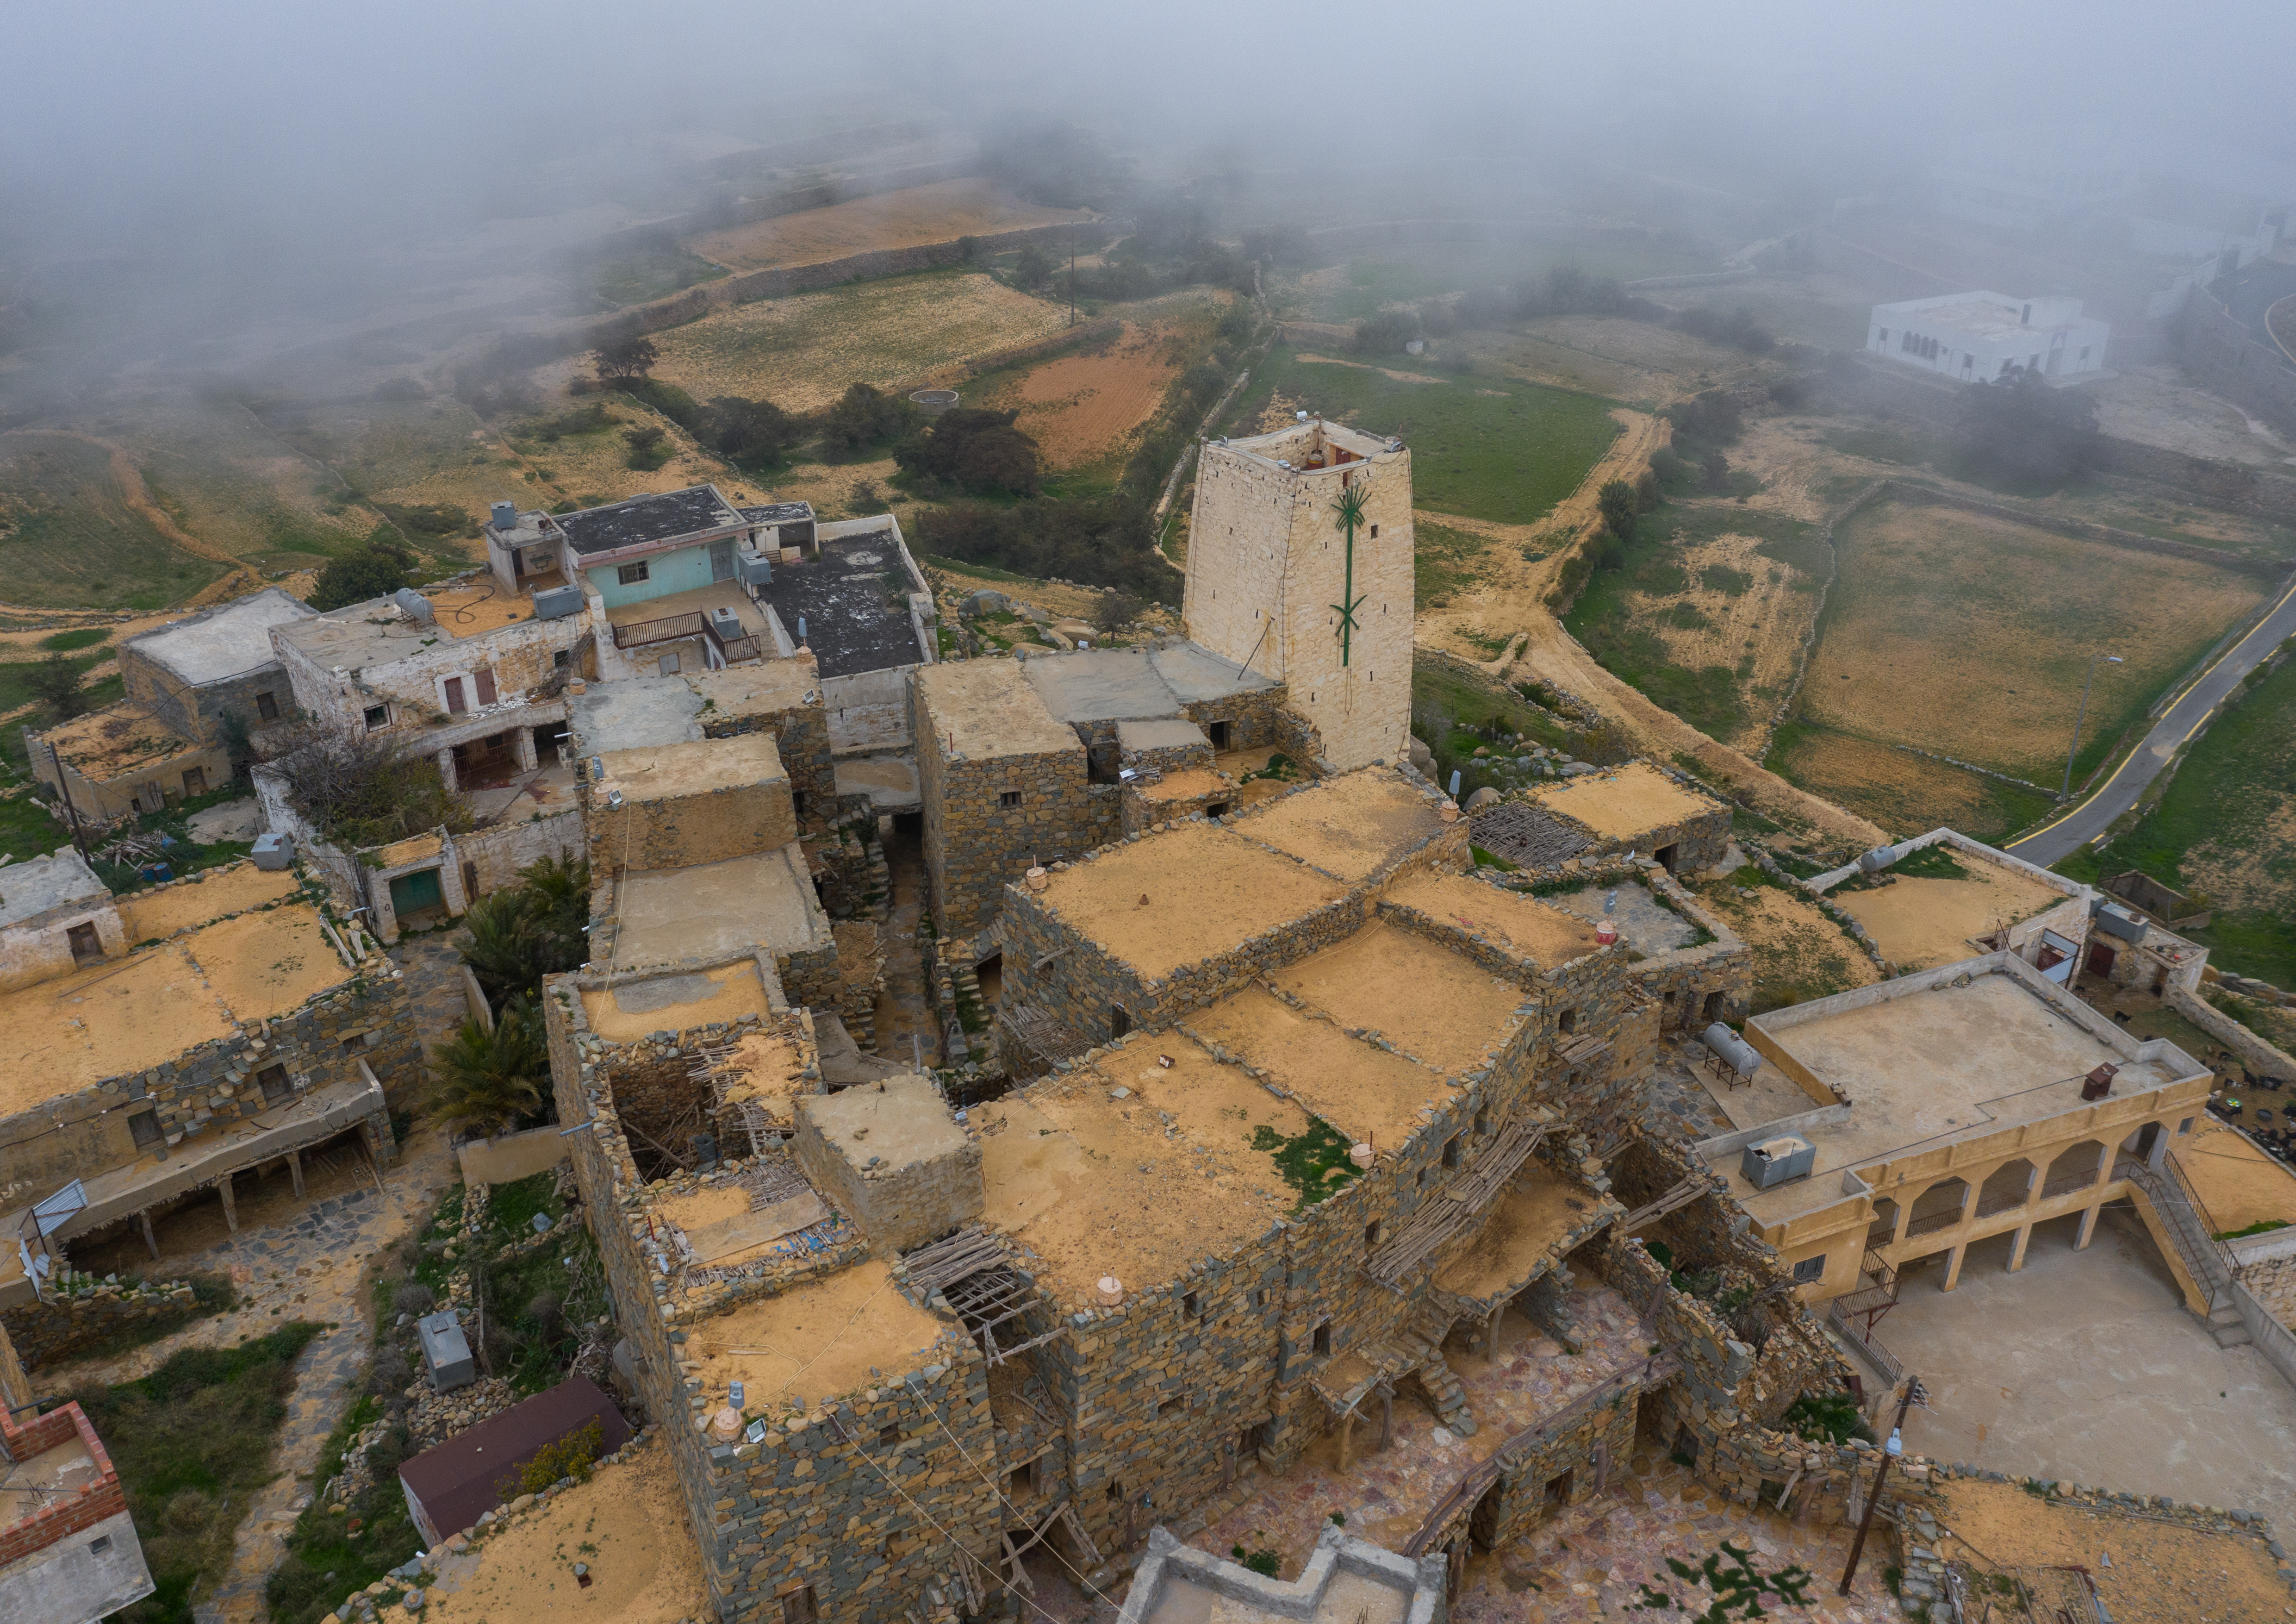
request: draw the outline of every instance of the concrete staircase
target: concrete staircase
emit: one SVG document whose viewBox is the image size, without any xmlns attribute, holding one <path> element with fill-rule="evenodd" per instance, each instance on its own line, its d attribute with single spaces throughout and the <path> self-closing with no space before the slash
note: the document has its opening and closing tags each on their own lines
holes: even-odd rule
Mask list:
<svg viewBox="0 0 2296 1624">
<path fill-rule="evenodd" d="M 2128 1181 L 2139 1193 L 2136 1205 L 2172 1267 L 2185 1292 L 2187 1309 L 2206 1323 L 2219 1347 L 2246 1346 L 2253 1341 L 2235 1302 L 2230 1269 L 2204 1208 L 2170 1158 L 2159 1171 L 2133 1161 L 2122 1161 L 2116 1168 L 2117 1176 Z"/>
</svg>

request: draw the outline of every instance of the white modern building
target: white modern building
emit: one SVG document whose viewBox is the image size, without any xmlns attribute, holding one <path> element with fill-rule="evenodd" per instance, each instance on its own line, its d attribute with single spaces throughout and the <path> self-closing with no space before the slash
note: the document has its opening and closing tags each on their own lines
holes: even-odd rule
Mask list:
<svg viewBox="0 0 2296 1624">
<path fill-rule="evenodd" d="M 1866 349 L 1897 361 L 1965 381 L 1991 381 L 2022 367 L 2054 378 L 2102 371 L 2110 324 L 2082 315 L 2081 300 L 2062 297 L 2018 298 L 1985 291 L 1875 305 L 1872 313 Z"/>
</svg>

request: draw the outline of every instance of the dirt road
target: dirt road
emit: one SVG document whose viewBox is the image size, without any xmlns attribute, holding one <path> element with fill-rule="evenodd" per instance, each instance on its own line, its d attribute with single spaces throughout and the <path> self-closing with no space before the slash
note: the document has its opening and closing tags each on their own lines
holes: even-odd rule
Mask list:
<svg viewBox="0 0 2296 1624">
<path fill-rule="evenodd" d="M 1545 602 L 1567 561 L 1600 529 L 1595 499 L 1603 484 L 1611 479 L 1636 480 L 1669 435 L 1663 419 L 1620 407 L 1610 414 L 1624 431 L 1573 492 L 1539 521 L 1523 526 L 1441 520 L 1505 544 L 1488 552 L 1489 572 L 1472 589 L 1454 594 L 1448 606 L 1419 613 L 1415 641 L 1473 661 L 1497 676 L 1503 662 L 1481 661 L 1470 629 L 1487 636 L 1528 635 L 1508 669 L 1513 674 L 1528 673 L 1584 698 L 1632 734 L 1644 754 L 1670 764 L 1678 753 L 1695 758 L 1701 776 L 1743 797 L 1761 813 L 1779 821 L 1808 825 L 1862 849 L 1887 841 L 1879 828 L 1793 786 L 1745 756 L 1700 732 L 1600 666 L 1564 629 Z M 1524 546 L 1550 548 L 1544 557 L 1524 560 Z"/>
</svg>

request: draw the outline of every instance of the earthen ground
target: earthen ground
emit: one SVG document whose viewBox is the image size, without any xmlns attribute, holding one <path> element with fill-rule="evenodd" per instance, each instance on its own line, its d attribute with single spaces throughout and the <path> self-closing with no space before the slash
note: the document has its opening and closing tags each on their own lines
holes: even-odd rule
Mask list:
<svg viewBox="0 0 2296 1624">
<path fill-rule="evenodd" d="M 1044 898 L 1068 925 L 1146 977 L 1158 978 L 1178 967 L 1226 951 L 1264 931 L 1302 915 L 1344 895 L 1344 886 L 1312 869 L 1266 850 L 1229 830 L 1185 824 L 1152 843 L 1119 848 L 1079 866 L 1050 875 Z"/>
<path fill-rule="evenodd" d="M 1580 917 L 1521 893 L 1508 891 L 1464 876 L 1422 872 L 1388 888 L 1384 899 L 1419 910 L 1441 923 L 1451 924 L 1495 940 L 1548 968 L 1594 952 L 1597 945 L 1593 926 Z"/>
<path fill-rule="evenodd" d="M 125 935 L 131 944 L 168 937 L 184 929 L 274 902 L 296 891 L 302 882 L 291 871 L 265 872 L 248 862 L 209 874 L 204 879 L 186 882 L 149 892 L 131 894 L 118 904 Z"/>
<path fill-rule="evenodd" d="M 1987 779 L 1972 772 L 1846 734 L 1828 730 L 1801 734 L 1785 752 L 1784 766 L 1797 783 L 1811 785 L 1858 816 L 1886 820 L 1866 824 L 1881 840 L 1906 837 L 1948 825 L 1975 838 L 1989 840 L 2013 832 L 1999 826 Z"/>
<path fill-rule="evenodd" d="M 1742 897 L 1739 888 L 1727 881 L 1697 883 L 1694 893 L 1749 948 L 1752 957 L 1754 1013 L 1874 984 L 1881 979 L 1879 968 L 1806 894 L 1766 885 L 1745 888 L 1753 895 Z"/>
<path fill-rule="evenodd" d="M 1943 1254 L 1906 1267 L 1898 1305 L 1880 1323 L 1880 1339 L 1932 1392 L 1929 1410 L 1914 1412 L 1906 1430 L 1906 1447 L 1931 1458 L 2264 1513 L 2275 1529 L 2296 1528 L 2296 1392 L 2254 1344 L 2220 1349 L 2204 1323 L 2185 1309 L 2181 1293 L 2143 1222 L 2126 1204 L 2106 1208 L 2089 1249 L 2075 1252 L 2077 1217 L 2035 1225 L 2021 1270 L 2005 1273 L 2013 1237 L 2005 1234 L 1971 1243 L 1953 1292 L 1942 1292 Z"/>
<path fill-rule="evenodd" d="M 1578 1226 L 1587 1223 L 1596 1204 L 1589 1195 L 1554 1175 L 1534 1159 L 1494 1203 L 1488 1222 L 1474 1248 L 1451 1263 L 1437 1282 L 1445 1292 L 1480 1300 L 1488 1300 L 1525 1279 L 1540 1256 Z M 1461 1356 L 1469 1363 L 1475 1356 Z"/>
<path fill-rule="evenodd" d="M 1249 1243 L 1266 1233 L 1294 1203 L 1270 1152 L 1253 1146 L 1263 1128 L 1287 1141 L 1308 1131 L 1307 1114 L 1299 1105 L 1275 1097 L 1236 1068 L 1218 1065 L 1193 1044 L 1167 1035 L 1152 1049 L 1136 1041 L 1104 1056 L 1097 1070 L 1071 1073 L 1060 1087 L 975 1107 L 972 1117 L 981 1127 L 987 1223 L 1019 1238 L 1058 1300 L 1072 1308 L 1094 1305 L 1097 1281 L 1111 1275 L 1136 1293 L 1162 1285 L 1210 1255 Z M 1169 1070 L 1155 1063 L 1160 1052 L 1175 1061 Z"/>
<path fill-rule="evenodd" d="M 946 1328 L 935 1315 L 910 1305 L 882 1261 L 871 1259 L 689 1325 L 686 1357 L 697 1364 L 703 1393 L 720 1400 L 733 1380 L 745 1382 L 745 1407 L 761 1413 L 801 1397 L 811 1406 L 873 1385 L 872 1366 L 897 1373 L 913 1369 Z"/>
<path fill-rule="evenodd" d="M 1965 860 L 1966 879 L 1899 877 L 1890 885 L 1869 890 L 1838 890 L 1832 899 L 1866 929 L 1885 957 L 1902 969 L 1931 967 L 1973 956 L 1981 951 L 1967 939 L 1986 936 L 2063 902 L 2063 895 L 2028 877 L 1986 862 Z"/>
<path fill-rule="evenodd" d="M 1019 291 L 979 273 L 890 278 L 726 308 L 652 336 L 660 355 L 654 375 L 704 400 L 724 394 L 768 399 L 790 411 L 816 411 L 836 401 L 852 383 L 915 387 L 923 377 L 1051 336 L 1067 322 L 1066 308 Z"/>
<path fill-rule="evenodd" d="M 1656 768 L 1642 762 L 1538 789 L 1531 798 L 1551 809 L 1572 818 L 1604 839 L 1623 840 L 1718 809 L 1712 802 L 1688 791 Z"/>
<path fill-rule="evenodd" d="M 1257 988 L 1249 988 L 1188 1017 L 1187 1025 L 1209 1042 L 1223 1045 L 1272 1074 L 1274 1081 L 1352 1142 L 1398 1148 L 1422 1125 L 1421 1109 L 1441 1110 L 1456 1098 L 1457 1089 L 1438 1071 L 1348 1035 L 1330 1020 L 1312 1019 Z"/>
<path fill-rule="evenodd" d="M 689 977 L 631 979 L 618 988 L 612 986 L 583 991 L 582 997 L 591 1032 L 611 1041 L 629 1041 L 657 1030 L 685 1029 L 714 1021 L 732 1022 L 743 1015 L 765 1013 L 764 992 L 753 965 L 739 964 Z M 676 982 L 676 997 L 664 1002 L 659 984 L 666 980 Z"/>
<path fill-rule="evenodd" d="M 1177 801 L 1213 794 L 1234 786 L 1219 774 L 1206 769 L 1193 768 L 1164 772 L 1158 783 L 1135 785 L 1144 800 L 1158 801 Z"/>
<path fill-rule="evenodd" d="M 736 272 L 816 263 L 864 253 L 953 241 L 965 235 L 988 235 L 1031 226 L 1090 219 L 1090 211 L 1047 208 L 1025 201 L 986 178 L 976 176 L 910 187 L 797 212 L 690 239 L 685 246 L 699 256 Z"/>
<path fill-rule="evenodd" d="M 1407 783 L 1388 773 L 1355 773 L 1327 781 L 1311 791 L 1293 796 L 1242 825 L 1240 832 L 1348 882 L 1362 881 L 1438 833 L 1441 826 L 1434 808 Z"/>
<path fill-rule="evenodd" d="M 1664 598 L 1639 597 L 1635 627 L 1666 647 L 1672 663 L 1694 671 L 1717 667 L 1732 669 L 1740 692 L 1751 696 L 1743 722 L 1723 741 L 1757 755 L 1767 748 L 1774 702 L 1763 697 L 1783 693 L 1795 677 L 1802 642 L 1816 612 L 1817 595 L 1797 586 L 1797 572 L 1759 552 L 1759 539 L 1751 535 L 1727 534 L 1679 546 L 1673 554 L 1690 583 L 1684 591 Z M 1752 583 L 1736 595 L 1703 585 L 1704 572 L 1722 568 L 1751 576 Z M 1676 624 L 1669 612 L 1684 605 L 1696 611 L 1705 624 L 1690 628 Z"/>
<path fill-rule="evenodd" d="M 1811 719 L 1880 742 L 1908 744 L 2027 777 L 2060 772 L 2088 660 L 2075 646 L 2121 654 L 2125 666 L 2101 668 L 2090 715 L 2112 714 L 2132 695 L 2154 693 L 2260 601 L 2264 582 L 2211 564 L 2080 540 L 1988 515 L 1890 499 L 1870 504 L 1836 529 L 1840 572 L 1801 695 Z"/>
<path fill-rule="evenodd" d="M 2257 1147 L 2243 1136 L 2204 1116 L 2192 1140 L 2176 1151 L 2177 1160 L 2219 1234 L 2240 1230 L 2259 1222 L 2276 1220 L 2296 1226 L 2296 1174 Z"/>
<path fill-rule="evenodd" d="M 1939 1554 L 1971 1562 L 1983 1571 L 2079 1566 L 2087 1571 L 2114 1624 L 2195 1624 L 2282 1619 L 2292 1612 L 2289 1589 L 2262 1535 L 2217 1533 L 2123 1513 L 2051 1503 L 2016 1485 L 1957 1479 L 1942 1485 L 1946 1501 L 1938 1521 L 1950 1532 Z"/>
<path fill-rule="evenodd" d="M 323 991 L 343 983 L 352 973 L 322 931 L 319 914 L 308 904 L 294 904 L 231 919 L 206 927 L 176 946 L 197 963 L 209 986 L 239 1023 L 246 1025 L 292 1012 Z"/>
<path fill-rule="evenodd" d="M 1374 921 L 1337 944 L 1274 972 L 1268 979 L 1283 990 L 1351 1027 L 1375 1032 L 1402 1050 L 1441 1071 L 1456 1075 L 1474 1069 L 1503 1036 L 1527 995 L 1520 986 L 1503 980 L 1478 964 L 1399 925 Z"/>
<path fill-rule="evenodd" d="M 1015 426 L 1036 439 L 1047 466 L 1061 469 L 1095 464 L 1123 451 L 1155 414 L 1169 384 L 1182 368 L 1172 334 L 1128 321 L 1116 339 L 1101 351 L 1058 357 L 1032 368 L 992 404 L 1018 408 Z"/>
<path fill-rule="evenodd" d="M 706 1617 L 709 1609 L 701 1554 L 686 1524 L 684 1502 L 666 1439 L 653 1439 L 640 1447 L 635 1457 L 595 1471 L 590 1480 L 521 1515 L 511 1527 L 443 1561 L 422 1614 L 462 1624 L 665 1624 Z M 577 1562 L 586 1564 L 591 1583 L 584 1587 L 573 1571 Z"/>
</svg>

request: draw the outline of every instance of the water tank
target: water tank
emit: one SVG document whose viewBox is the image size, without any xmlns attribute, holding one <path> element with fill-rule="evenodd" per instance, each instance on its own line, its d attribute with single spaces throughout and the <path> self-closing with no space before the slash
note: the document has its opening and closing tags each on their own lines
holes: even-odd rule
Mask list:
<svg viewBox="0 0 2296 1624">
<path fill-rule="evenodd" d="M 258 834 L 254 842 L 251 855 L 255 865 L 258 870 L 275 871 L 287 869 L 293 862 L 294 849 L 292 837 L 285 833 L 274 832 Z"/>
<path fill-rule="evenodd" d="M 1742 1176 L 1757 1189 L 1767 1189 L 1809 1175 L 1815 1163 L 1815 1145 L 1791 1134 L 1746 1144 L 1742 1156 Z"/>
<path fill-rule="evenodd" d="M 738 611 L 729 606 L 718 606 L 709 611 L 712 627 L 721 641 L 731 641 L 745 636 Z"/>
<path fill-rule="evenodd" d="M 2126 909 L 2111 903 L 2103 903 L 2096 908 L 2094 917 L 2095 927 L 2103 932 L 2130 942 L 2141 942 L 2146 928 L 2144 921 Z"/>
<path fill-rule="evenodd" d="M 540 620 L 554 620 L 575 614 L 582 609 L 586 595 L 582 587 L 575 585 L 568 585 L 537 591 L 533 597 L 536 618 Z"/>
<path fill-rule="evenodd" d="M 391 594 L 392 601 L 412 619 L 424 623 L 435 622 L 435 611 L 430 601 L 414 588 L 401 587 Z"/>
<path fill-rule="evenodd" d="M 761 554 L 753 553 L 737 553 L 735 560 L 737 579 L 745 586 L 761 586 L 771 585 L 773 576 L 771 561 Z"/>
<path fill-rule="evenodd" d="M 498 501 L 491 504 L 491 525 L 498 531 L 506 533 L 518 528 L 518 512 L 514 502 Z"/>
<path fill-rule="evenodd" d="M 1897 860 L 1898 853 L 1893 846 L 1882 846 L 1861 854 L 1857 859 L 1857 865 L 1861 873 L 1869 875 L 1878 874 Z"/>
<path fill-rule="evenodd" d="M 1751 1076 L 1760 1068 L 1761 1062 L 1759 1054 L 1722 1021 L 1710 1024 L 1700 1038 L 1703 1045 L 1730 1065 L 1742 1076 Z"/>
</svg>

